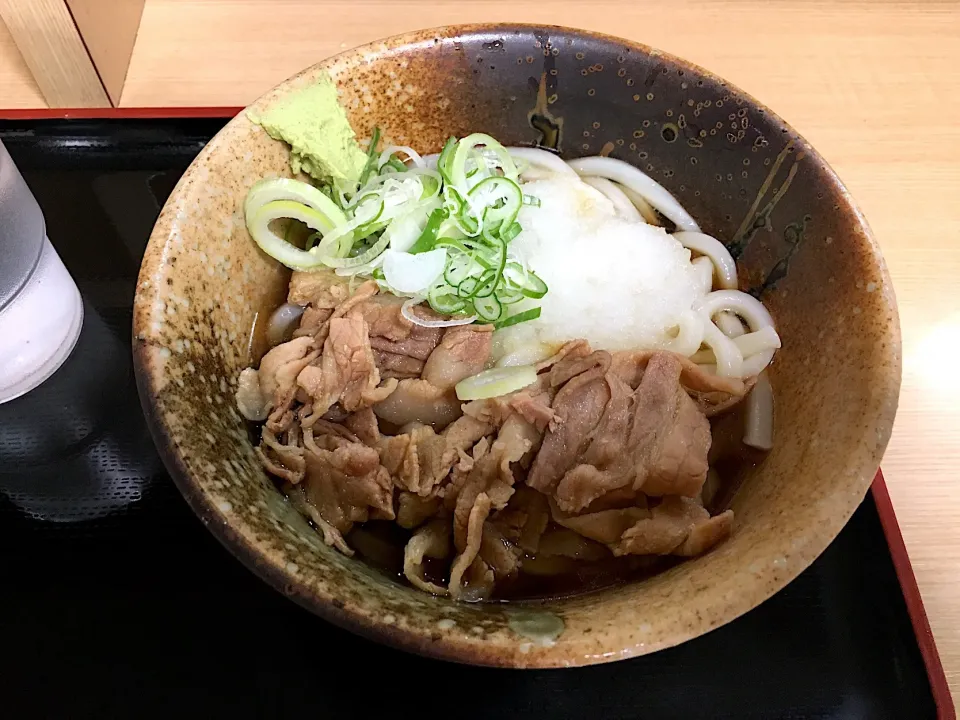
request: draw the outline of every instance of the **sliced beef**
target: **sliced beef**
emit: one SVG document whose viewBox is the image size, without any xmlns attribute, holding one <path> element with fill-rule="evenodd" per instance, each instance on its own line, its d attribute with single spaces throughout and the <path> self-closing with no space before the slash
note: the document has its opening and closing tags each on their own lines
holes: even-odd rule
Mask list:
<svg viewBox="0 0 960 720">
<path fill-rule="evenodd" d="M 345 317 L 356 308 L 361 307 L 371 298 L 377 295 L 379 288 L 376 282 L 371 280 L 363 283 L 344 301 L 337 306 L 332 314 L 331 318 Z"/>
<path fill-rule="evenodd" d="M 375 350 L 409 357 L 422 361 L 426 361 L 435 348 L 439 345 L 443 334 L 443 328 L 431 328 L 419 326 L 414 326 L 407 338 L 397 341 L 393 341 L 383 337 L 372 337 L 372 346 Z"/>
<path fill-rule="evenodd" d="M 560 418 L 551 406 L 553 392 L 533 386 L 508 395 L 469 402 L 462 407 L 464 414 L 495 425 L 502 425 L 512 413 L 517 413 L 524 419 L 535 426 L 541 433 L 549 427 L 556 428 Z"/>
<path fill-rule="evenodd" d="M 478 556 L 480 551 L 484 526 L 491 509 L 491 499 L 484 493 L 480 493 L 475 498 L 463 520 L 463 531 L 459 539 L 454 534 L 454 542 L 458 553 L 451 567 L 449 591 L 452 598 L 474 601 L 482 599 L 492 591 L 494 580 L 493 572 Z"/>
<path fill-rule="evenodd" d="M 275 432 L 284 432 L 295 419 L 291 407 L 296 398 L 298 388 L 295 380 L 300 372 L 319 355 L 312 338 L 305 337 L 294 339 L 273 348 L 263 356 L 258 373 L 258 379 L 260 390 L 267 403 L 269 413 L 266 426 Z"/>
<path fill-rule="evenodd" d="M 312 424 L 315 418 L 322 417 L 335 403 L 339 403 L 345 411 L 352 412 L 369 406 L 388 395 L 396 384 L 395 379 L 382 387 L 378 387 L 380 376 L 374 361 L 366 323 L 358 313 L 345 317 L 335 317 L 330 320 L 329 333 L 325 341 L 319 364 L 314 363 L 304 368 L 297 377 L 297 384 L 309 395 L 312 408 L 311 415 L 303 421 L 305 425 Z"/>
<path fill-rule="evenodd" d="M 612 549 L 615 555 L 635 554 L 640 555 L 656 555 L 675 554 L 687 556 L 701 554 L 728 536 L 732 528 L 733 512 L 729 510 L 713 518 L 699 503 L 692 499 L 680 497 L 668 497 L 652 509 L 650 518 L 641 520 L 624 532 L 619 542 Z"/>
<path fill-rule="evenodd" d="M 307 336 L 314 337 L 317 342 L 321 344 L 326 337 L 328 329 L 328 322 L 333 313 L 333 308 L 319 308 L 312 306 L 307 306 L 301 316 L 299 326 L 294 332 L 294 337 L 302 337 Z"/>
<path fill-rule="evenodd" d="M 459 458 L 459 453 L 470 448 L 485 435 L 492 432 L 494 427 L 465 415 L 447 427 L 442 433 L 438 434 L 429 426 L 418 426 L 401 435 L 383 437 L 378 444 L 382 463 L 391 474 L 397 487 L 425 497 L 433 495 Z"/>
<path fill-rule="evenodd" d="M 493 575 L 496 584 L 516 575 L 520 568 L 522 552 L 504 537 L 497 526 L 488 520 L 484 523 L 478 560 L 482 561 Z"/>
<path fill-rule="evenodd" d="M 374 296 L 355 306 L 354 311 L 360 313 L 368 325 L 371 338 L 380 337 L 392 341 L 399 341 L 408 338 L 414 325 L 400 313 L 404 298 L 387 294 Z"/>
<path fill-rule="evenodd" d="M 402 426 L 413 422 L 430 425 L 437 429 L 442 429 L 461 416 L 461 406 L 453 391 L 439 388 L 424 380 L 418 379 L 400 380 L 396 390 L 383 400 L 374 406 L 374 410 L 378 417 L 397 426 Z"/>
<path fill-rule="evenodd" d="M 479 456 L 475 455 L 468 474 L 458 492 L 453 509 L 454 517 L 454 539 L 458 549 L 464 546 L 468 515 L 480 494 L 484 494 L 493 509 L 499 510 L 505 507 L 513 493 L 516 480 L 512 464 L 517 463 L 530 451 L 539 436 L 531 425 L 517 415 L 510 417 L 500 430 L 489 450 Z M 445 501 L 449 504 L 452 498 L 447 494 Z"/>
<path fill-rule="evenodd" d="M 573 516 L 565 514 L 554 506 L 553 518 L 556 523 L 594 541 L 608 545 L 614 545 L 618 543 L 625 532 L 642 520 L 651 517 L 651 512 L 645 507 L 630 507 L 619 509 L 610 509 Z"/>
<path fill-rule="evenodd" d="M 547 433 L 531 467 L 527 482 L 532 487 L 547 494 L 552 494 L 563 477 L 575 464 L 590 442 L 592 432 L 599 422 L 610 399 L 610 389 L 604 376 L 605 372 L 602 366 L 595 367 L 567 381 L 556 395 L 552 409 L 560 419 L 558 426 Z"/>
<path fill-rule="evenodd" d="M 706 372 L 688 358 L 678 355 L 673 355 L 681 367 L 680 383 L 695 402 L 700 410 L 708 417 L 712 417 L 732 407 L 742 400 L 753 384 L 754 380 L 746 382 L 738 379 L 722 377 Z M 639 386 L 646 368 L 653 356 L 665 354 L 661 352 L 622 351 L 614 353 L 611 371 L 635 390 Z"/>
<path fill-rule="evenodd" d="M 303 481 L 305 500 L 316 508 L 323 519 L 342 534 L 348 532 L 354 523 L 375 519 L 394 519 L 393 489 L 389 474 L 381 465 L 377 451 L 358 442 L 353 442 L 338 434 L 315 437 L 308 428 L 304 436 L 306 475 Z"/>
<path fill-rule="evenodd" d="M 445 390 L 450 390 L 459 382 L 482 371 L 488 362 L 492 347 L 492 335 L 493 327 L 489 325 L 466 325 L 447 329 L 440 343 L 432 352 L 426 362 L 423 372 L 422 378 L 436 387 Z"/>
<path fill-rule="evenodd" d="M 551 527 L 542 536 L 537 554 L 538 558 L 564 557 L 576 561 L 594 561 L 603 560 L 610 557 L 610 552 L 603 545 L 591 540 L 572 530 L 561 527 Z"/>
<path fill-rule="evenodd" d="M 537 364 L 536 368 L 539 373 L 550 368 L 554 365 L 568 357 L 572 358 L 585 357 L 591 353 L 590 344 L 585 340 L 580 339 L 567 342 L 559 349 L 557 353 Z"/>
<path fill-rule="evenodd" d="M 284 434 L 286 442 L 281 442 L 270 428 L 264 427 L 262 431 L 260 444 L 255 451 L 261 463 L 268 472 L 292 484 L 297 484 L 303 479 L 306 467 L 303 448 L 299 446 L 299 438 L 295 430 Z"/>
<path fill-rule="evenodd" d="M 445 559 L 450 555 L 451 549 L 449 523 L 439 518 L 418 529 L 407 543 L 404 550 L 404 559 L 403 568 L 405 577 L 409 580 L 412 585 L 426 592 L 438 595 L 448 595 L 448 589 L 427 580 L 424 565 L 425 558 Z"/>
<path fill-rule="evenodd" d="M 402 491 L 398 494 L 396 516 L 397 524 L 406 529 L 412 529 L 416 528 L 438 513 L 442 502 L 437 496 L 423 497 L 412 492 Z"/>
<path fill-rule="evenodd" d="M 550 508 L 545 495 L 525 485 L 517 485 L 506 507 L 497 513 L 490 522 L 497 528 L 502 537 L 526 552 L 532 554 L 537 553 L 541 537 L 550 521 Z"/>
<path fill-rule="evenodd" d="M 602 496 L 630 485 L 634 491 L 656 496 L 676 494 L 692 497 L 698 495 L 706 477 L 710 435 L 709 423 L 680 385 L 681 366 L 676 356 L 670 353 L 658 353 L 650 359 L 636 390 L 628 395 L 629 387 L 618 375 L 611 373 L 604 378 L 608 398 L 601 418 L 592 429 L 588 438 L 580 441 L 575 459 L 556 486 L 555 495 L 558 506 L 566 513 L 578 513 Z M 536 470 L 545 450 L 558 444 L 551 437 L 565 431 L 562 425 L 557 433 L 548 433 L 531 474 Z M 598 372 L 600 368 L 586 372 L 569 382 L 557 396 L 557 406 L 569 386 L 592 373 Z M 573 441 L 561 446 L 569 451 Z"/>
<path fill-rule="evenodd" d="M 344 421 L 345 428 L 352 433 L 361 442 L 372 447 L 377 447 L 381 439 L 381 437 L 376 417 L 371 408 L 367 407 L 357 411 L 347 416 Z"/>
<path fill-rule="evenodd" d="M 291 276 L 288 292 L 287 302 L 305 306 L 309 304 L 315 308 L 324 309 L 334 309 L 344 302 L 349 296 L 349 278 L 337 276 L 334 270 L 325 268 L 309 271 L 294 271 Z"/>
<path fill-rule="evenodd" d="M 604 375 L 611 365 L 612 359 L 610 353 L 603 351 L 596 351 L 584 356 L 577 353 L 570 353 L 550 367 L 548 377 L 550 386 L 556 388 L 563 385 L 576 376 L 592 371 L 598 371 L 600 375 Z"/>
<path fill-rule="evenodd" d="M 285 491 L 334 548 L 352 555 L 344 537 L 356 523 L 390 519 L 413 533 L 404 550 L 403 571 L 412 585 L 425 591 L 470 601 L 488 598 L 496 585 L 522 571 L 537 575 L 580 571 L 583 562 L 615 562 L 613 555 L 697 555 L 708 550 L 730 534 L 734 515 L 729 511 L 711 518 L 701 503 L 716 492 L 704 488 L 711 437 L 706 415 L 716 414 L 742 399 L 750 384 L 709 375 L 689 360 L 666 352 L 593 352 L 585 341 L 571 341 L 538 366 L 537 382 L 509 395 L 461 404 L 453 391 L 456 383 L 483 370 L 489 361 L 492 335 L 489 325 L 425 329 L 401 314 L 402 298 L 379 294 L 376 282 L 365 282 L 351 294 L 349 280 L 326 270 L 294 274 L 288 299 L 306 306 L 295 338 L 267 352 L 258 371 L 247 369 L 239 379 L 236 404 L 247 419 L 266 420 L 257 454 L 265 469 L 285 482 Z M 449 587 L 445 588 L 426 572 L 429 560 L 451 560 Z"/>
<path fill-rule="evenodd" d="M 692 557 L 702 554 L 726 539 L 731 534 L 733 525 L 734 515 L 732 510 L 727 510 L 715 516 L 700 520 L 694 524 L 689 533 L 682 543 L 671 552 L 674 556 Z"/>
<path fill-rule="evenodd" d="M 378 350 L 374 350 L 375 361 L 383 378 L 412 379 L 420 377 L 425 365 L 424 361 L 409 356 Z M 371 338 L 371 343 L 375 342 L 375 338 Z"/>
<path fill-rule="evenodd" d="M 412 493 L 427 495 L 428 491 L 421 493 L 423 480 L 430 480 L 430 467 L 421 467 L 421 456 L 428 454 L 423 446 L 436 438 L 436 434 L 430 426 L 420 426 L 408 432 L 395 436 L 382 437 L 378 445 L 381 462 L 390 474 L 396 487 Z"/>
<path fill-rule="evenodd" d="M 317 508 L 306 500 L 304 484 L 295 486 L 287 486 L 284 490 L 293 505 L 297 510 L 310 519 L 321 534 L 326 545 L 333 547 L 347 556 L 354 556 L 354 551 L 347 544 L 341 533 L 332 525 L 323 518 Z"/>
</svg>

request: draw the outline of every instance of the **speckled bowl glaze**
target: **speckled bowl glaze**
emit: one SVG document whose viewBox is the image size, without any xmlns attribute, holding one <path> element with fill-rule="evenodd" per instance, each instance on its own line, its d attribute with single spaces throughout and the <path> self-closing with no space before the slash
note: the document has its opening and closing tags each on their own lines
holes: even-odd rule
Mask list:
<svg viewBox="0 0 960 720">
<path fill-rule="evenodd" d="M 283 297 L 287 273 L 255 247 L 245 229 L 240 206 L 248 188 L 263 176 L 289 174 L 288 151 L 241 113 L 214 138 L 187 170 L 160 215 L 143 260 L 135 303 L 134 356 L 141 397 L 154 437 L 173 478 L 200 519 L 241 561 L 281 592 L 322 617 L 366 636 L 416 652 L 463 662 L 512 667 L 574 666 L 626 658 L 678 644 L 730 621 L 772 596 L 806 568 L 832 541 L 865 495 L 888 440 L 896 409 L 901 372 L 900 341 L 894 292 L 876 243 L 845 188 L 820 156 L 786 124 L 758 102 L 703 69 L 630 41 L 560 27 L 479 25 L 410 33 L 342 53 L 296 75 L 255 102 L 255 110 L 310 83 L 323 71 L 335 78 L 351 122 L 361 138 L 380 125 L 390 140 L 433 153 L 447 136 L 484 130 L 507 144 L 557 143 L 566 157 L 606 153 L 635 164 L 670 189 L 707 231 L 722 239 L 738 259 L 742 284 L 773 311 L 784 345 L 771 370 L 776 396 L 776 447 L 759 467 L 749 472 L 732 503 L 737 520 L 733 537 L 714 550 L 645 581 L 528 607 L 526 615 L 497 604 L 460 605 L 410 589 L 331 549 L 286 502 L 260 467 L 232 398 L 238 373 L 247 363 L 248 341 L 255 314 Z"/>
</svg>

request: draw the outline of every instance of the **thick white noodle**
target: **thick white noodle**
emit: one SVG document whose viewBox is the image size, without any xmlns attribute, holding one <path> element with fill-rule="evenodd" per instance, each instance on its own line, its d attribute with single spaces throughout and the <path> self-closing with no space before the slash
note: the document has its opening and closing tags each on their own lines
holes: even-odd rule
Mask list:
<svg viewBox="0 0 960 720">
<path fill-rule="evenodd" d="M 741 359 L 739 377 L 749 377 L 758 374 L 769 364 L 780 341 L 774 327 L 772 318 L 767 310 L 758 300 L 747 294 L 736 290 L 718 290 L 709 294 L 695 304 L 695 309 L 699 310 L 705 318 L 711 318 L 724 311 L 734 313 L 745 320 L 753 334 L 769 327 L 766 339 L 766 349 L 762 349 L 745 358 L 739 347 L 734 344 Z M 722 364 L 721 359 L 717 356 L 719 374 Z M 707 343 L 713 349 L 716 356 L 716 346 Z M 716 327 L 712 321 L 708 324 Z M 718 327 L 718 334 L 723 334 Z M 734 340 L 726 339 L 733 344 Z"/>
<path fill-rule="evenodd" d="M 766 372 L 760 372 L 755 385 L 746 399 L 746 415 L 745 430 L 743 441 L 746 445 L 766 451 L 772 450 L 773 444 L 773 427 L 774 413 L 772 388 Z"/>
<path fill-rule="evenodd" d="M 735 290 L 719 290 L 710 293 L 698 302 L 696 308 L 711 318 L 721 311 L 729 311 L 743 318 L 754 332 L 764 327 L 770 327 L 774 325 L 773 320 L 766 308 L 755 298 L 741 291 Z"/>
<path fill-rule="evenodd" d="M 704 340 L 705 322 L 700 314 L 691 310 L 682 313 L 678 325 L 678 335 L 665 345 L 664 349 L 688 357 L 697 352 Z"/>
<path fill-rule="evenodd" d="M 576 174 L 561 158 L 545 150 L 536 148 L 516 147 L 508 147 L 507 151 L 514 160 L 520 160 L 525 162 L 529 165 L 547 169 L 561 175 L 575 176 Z"/>
<path fill-rule="evenodd" d="M 716 372 L 717 376 L 743 378 L 743 357 L 739 349 L 732 340 L 726 337 L 714 323 L 705 318 L 703 325 L 704 334 L 703 343 L 710 347 L 716 360 Z"/>
<path fill-rule="evenodd" d="M 758 331 L 741 335 L 733 340 L 745 358 L 755 355 L 759 353 L 781 348 L 781 340 L 772 326 L 766 326 Z"/>
<path fill-rule="evenodd" d="M 780 340 L 773 327 L 766 327 L 757 332 L 744 334 L 731 339 L 740 351 L 744 359 L 742 369 L 743 377 L 748 377 L 759 374 L 770 363 L 776 349 L 780 349 Z M 698 351 L 689 357 L 692 361 L 699 364 L 709 364 L 715 362 L 715 358 L 711 349 Z"/>
<path fill-rule="evenodd" d="M 604 177 L 584 176 L 580 179 L 600 192 L 612 202 L 619 215 L 629 221 L 642 223 L 646 222 L 636 207 L 619 186 Z"/>
<path fill-rule="evenodd" d="M 679 230 L 699 232 L 700 228 L 695 221 L 672 195 L 661 185 L 638 169 L 627 163 L 613 158 L 603 157 L 588 157 L 569 161 L 569 165 L 578 175 L 599 176 L 619 183 L 640 195 L 667 218 L 674 222 Z"/>
<path fill-rule="evenodd" d="M 757 375 L 767 368 L 773 358 L 775 351 L 771 349 L 757 353 L 749 357 L 744 359 L 742 367 L 743 377 L 745 378 Z"/>
<path fill-rule="evenodd" d="M 723 244 L 716 239 L 703 233 L 682 231 L 674 233 L 673 237 L 685 247 L 702 255 L 709 257 L 715 266 L 719 284 L 722 289 L 738 289 L 738 284 L 736 263 Z"/>
<path fill-rule="evenodd" d="M 662 226 L 662 218 L 658 215 L 656 210 L 642 196 L 625 186 L 621 185 L 617 185 L 633 204 L 647 223 L 656 226 Z"/>
<path fill-rule="evenodd" d="M 697 272 L 697 279 L 700 295 L 705 296 L 712 291 L 713 286 L 714 266 L 709 257 L 702 256 L 692 260 L 692 265 Z"/>
<path fill-rule="evenodd" d="M 746 333 L 742 322 L 736 314 L 726 311 L 722 311 L 715 316 L 714 321 L 724 334 L 731 338 L 738 338 Z"/>
</svg>

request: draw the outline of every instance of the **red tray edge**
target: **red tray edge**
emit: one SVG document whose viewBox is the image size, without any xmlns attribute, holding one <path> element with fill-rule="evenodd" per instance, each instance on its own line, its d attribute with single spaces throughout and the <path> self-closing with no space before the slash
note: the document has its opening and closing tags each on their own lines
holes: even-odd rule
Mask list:
<svg viewBox="0 0 960 720">
<path fill-rule="evenodd" d="M 956 720 L 957 714 L 917 583 L 882 472 L 879 468 L 871 489 L 917 641 L 921 652 L 940 720 Z M 149 107 L 145 108 L 14 109 L 0 109 L 0 119 L 12 120 L 59 119 L 151 119 L 174 118 L 230 118 L 242 111 L 243 107 Z"/>
<path fill-rule="evenodd" d="M 956 720 L 957 716 L 944 669 L 941 662 L 916 579 L 882 472 L 878 470 L 871 488 L 883 530 L 925 666 L 940 720 Z"/>
</svg>

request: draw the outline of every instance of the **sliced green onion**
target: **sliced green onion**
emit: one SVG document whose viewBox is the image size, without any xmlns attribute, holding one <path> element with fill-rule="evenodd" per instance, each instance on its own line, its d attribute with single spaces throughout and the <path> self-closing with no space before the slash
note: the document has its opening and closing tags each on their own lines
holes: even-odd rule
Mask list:
<svg viewBox="0 0 960 720">
<path fill-rule="evenodd" d="M 379 127 L 374 127 L 371 136 L 370 142 L 367 153 L 367 159 L 359 180 L 359 187 L 363 187 L 370 175 L 376 168 L 379 155 L 376 150 L 381 134 Z"/>
<path fill-rule="evenodd" d="M 527 272 L 527 280 L 525 285 L 521 290 L 526 297 L 536 299 L 544 297 L 548 291 L 548 287 L 544 281 L 532 271 Z"/>
<path fill-rule="evenodd" d="M 476 314 L 480 320 L 486 323 L 493 323 L 500 319 L 503 313 L 503 309 L 501 304 L 497 299 L 495 295 L 491 295 L 483 298 L 475 298 L 473 303 Z"/>
<path fill-rule="evenodd" d="M 501 329 L 539 318 L 541 314 L 541 307 L 535 307 L 510 316 L 495 323 L 495 330 Z"/>
<path fill-rule="evenodd" d="M 408 252 L 412 254 L 416 254 L 433 250 L 437 243 L 437 234 L 441 224 L 449 215 L 449 211 L 444 208 L 438 208 L 431 213 L 424 229 L 420 236 Z"/>
<path fill-rule="evenodd" d="M 505 395 L 522 389 L 536 382 L 537 374 L 535 366 L 531 365 L 489 369 L 463 380 L 456 384 L 455 389 L 458 399 L 465 401 L 484 399 Z"/>
<path fill-rule="evenodd" d="M 523 205 L 534 207 L 541 207 L 541 203 L 540 199 L 534 196 L 524 194 L 522 200 Z"/>
<path fill-rule="evenodd" d="M 317 248 L 302 250 L 287 242 L 269 226 L 272 221 L 282 219 L 291 219 L 298 220 L 322 235 L 329 229 L 329 219 L 322 213 L 301 203 L 288 200 L 276 200 L 262 205 L 247 222 L 248 229 L 254 240 L 263 251 L 288 267 L 298 270 L 309 270 L 320 266 L 323 262 L 323 257 Z"/>
<path fill-rule="evenodd" d="M 471 250 L 460 240 L 448 237 L 440 237 L 435 242 L 434 247 L 442 247 L 449 250 L 456 251 L 466 254 L 470 254 Z"/>
<path fill-rule="evenodd" d="M 502 305 L 511 305 L 527 298 L 521 291 L 503 286 L 496 291 L 497 300 L 498 299 Z"/>
<path fill-rule="evenodd" d="M 323 257 L 321 262 L 325 265 L 332 268 L 349 268 L 354 267 L 368 263 L 383 253 L 389 243 L 389 239 L 386 235 L 382 235 L 374 245 L 364 252 L 354 257 L 341 258 L 335 257 Z"/>
<path fill-rule="evenodd" d="M 504 147 L 488 135 L 477 133 L 459 140 L 449 138 L 438 157 L 436 170 L 426 167 L 411 149 L 391 146 L 376 154 L 382 133 L 374 127 L 358 189 L 345 194 L 328 187 L 325 192 L 299 181 L 276 178 L 260 182 L 249 191 L 244 208 L 250 230 L 259 246 L 285 264 L 296 269 L 311 269 L 324 265 L 336 269 L 338 275 L 374 277 L 387 292 L 398 293 L 415 281 L 400 282 L 398 272 L 406 277 L 415 269 L 425 276 L 420 266 L 430 258 L 430 269 L 442 267 L 442 273 L 428 289 L 416 289 L 415 302 L 427 301 L 437 313 L 460 316 L 452 324 L 477 321 L 506 327 L 538 316 L 538 308 L 510 315 L 510 307 L 526 298 L 541 298 L 547 291 L 546 283 L 517 260 L 509 258 L 508 245 L 523 231 L 516 219 L 523 205 L 539 205 L 539 199 L 524 194 L 518 182 L 518 168 Z M 290 224 L 285 239 L 271 229 L 271 222 L 280 219 L 303 221 L 313 231 L 304 250 L 289 242 Z M 413 167 L 402 162 L 396 153 L 407 153 L 413 160 Z M 423 321 L 430 326 L 447 326 L 445 321 Z M 390 260 L 389 274 L 380 266 Z"/>
<path fill-rule="evenodd" d="M 383 215 L 385 207 L 384 203 L 381 199 L 372 216 L 356 228 L 354 232 L 355 236 L 363 238 L 368 236 L 379 229 L 380 219 Z M 344 256 L 349 252 L 350 247 L 343 251 L 344 244 L 341 242 L 341 249 L 340 256 Z"/>
<path fill-rule="evenodd" d="M 522 205 L 522 192 L 519 185 L 514 181 L 504 177 L 489 177 L 476 184 L 468 193 L 468 202 L 473 210 L 478 205 L 485 208 L 482 213 L 484 226 L 495 229 L 501 226 L 509 227 L 513 224 Z"/>
<path fill-rule="evenodd" d="M 347 219 L 340 207 L 329 197 L 315 187 L 304 182 L 287 178 L 270 178 L 255 183 L 248 192 L 244 202 L 244 214 L 248 222 L 263 205 L 275 201 L 293 201 L 307 206 L 323 215 L 325 226 L 320 230 L 328 230 L 347 223 Z"/>
<path fill-rule="evenodd" d="M 515 182 L 519 175 L 515 164 L 508 152 L 500 143 L 490 136 L 482 133 L 475 133 L 460 140 L 457 144 L 448 168 L 449 181 L 454 185 L 460 188 L 466 188 L 466 164 L 469 157 L 474 154 L 477 147 L 481 145 L 496 157 L 504 177 Z"/>
<path fill-rule="evenodd" d="M 428 291 L 427 299 L 432 309 L 441 314 L 453 314 L 461 312 L 467 307 L 467 303 L 463 299 L 459 298 L 450 286 L 443 284 L 444 285 L 435 286 Z"/>
<path fill-rule="evenodd" d="M 514 222 L 500 233 L 501 239 L 508 243 L 514 239 L 518 235 L 522 232 L 522 228 L 520 224 L 516 222 Z"/>
</svg>

